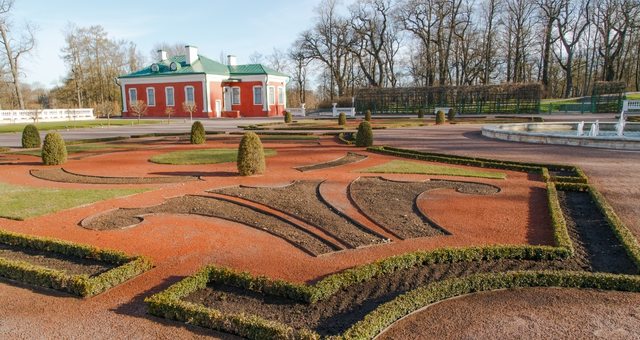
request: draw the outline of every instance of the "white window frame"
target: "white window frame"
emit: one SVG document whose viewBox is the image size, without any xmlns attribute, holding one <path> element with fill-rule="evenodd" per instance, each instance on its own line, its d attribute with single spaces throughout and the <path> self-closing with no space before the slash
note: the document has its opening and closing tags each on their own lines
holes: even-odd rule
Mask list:
<svg viewBox="0 0 640 340">
<path fill-rule="evenodd" d="M 188 104 L 195 104 L 195 88 L 192 86 L 185 86 L 184 90 L 185 92 L 185 102 Z M 189 89 L 191 89 L 192 95 L 192 101 L 189 101 L 189 97 L 188 95 Z"/>
<path fill-rule="evenodd" d="M 253 104 L 257 106 L 262 106 L 264 102 L 263 86 L 253 86 Z M 259 102 L 257 101 L 256 90 L 259 90 L 260 98 L 259 96 L 260 101 Z"/>
<path fill-rule="evenodd" d="M 275 86 L 268 86 L 268 100 L 270 105 L 275 105 L 275 101 L 276 97 L 275 90 L 276 92 Z"/>
<path fill-rule="evenodd" d="M 232 87 L 231 90 L 231 101 L 232 105 L 241 105 L 241 88 L 239 87 Z M 237 95 L 236 97 L 235 90 L 237 90 Z"/>
<path fill-rule="evenodd" d="M 129 88 L 128 93 L 129 91 L 129 104 L 131 105 L 136 101 L 138 100 L 137 95 L 137 89 L 135 88 Z M 133 98 L 134 96 L 135 98 L 135 99 Z"/>
<path fill-rule="evenodd" d="M 155 107 L 156 105 L 156 99 L 155 92 L 155 88 L 151 87 L 147 87 L 146 90 L 147 102 L 147 106 L 150 107 Z M 151 96 L 153 98 L 153 102 L 150 101 Z M 150 96 L 149 94 L 151 93 L 152 95 Z"/>
<path fill-rule="evenodd" d="M 280 86 L 278 88 L 278 105 L 284 105 L 285 98 L 285 94 L 284 91 L 285 91 L 284 87 Z"/>
<path fill-rule="evenodd" d="M 167 107 L 174 107 L 175 105 L 175 91 L 174 87 L 168 86 L 170 87 L 165 87 L 165 103 Z M 168 95 L 168 91 L 171 90 L 171 97 Z M 170 98 L 171 98 L 171 102 L 170 104 L 169 99 Z"/>
</svg>

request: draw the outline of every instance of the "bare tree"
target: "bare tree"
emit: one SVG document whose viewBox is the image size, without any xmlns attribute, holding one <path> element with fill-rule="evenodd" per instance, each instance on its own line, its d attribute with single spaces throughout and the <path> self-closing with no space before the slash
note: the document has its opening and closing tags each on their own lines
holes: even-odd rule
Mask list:
<svg viewBox="0 0 640 340">
<path fill-rule="evenodd" d="M 131 103 L 130 104 L 130 109 L 137 117 L 137 123 L 140 124 L 140 122 L 141 116 L 145 115 L 148 107 L 147 106 L 145 102 L 141 100 L 137 100 Z"/>
<path fill-rule="evenodd" d="M 589 16 L 590 0 L 582 0 L 578 2 L 567 0 L 563 0 L 557 22 L 557 28 L 561 46 L 559 53 L 554 50 L 554 55 L 565 74 L 565 84 L 563 96 L 566 98 L 571 96 L 574 90 L 573 85 L 573 63 L 576 46 L 580 41 L 583 34 L 589 25 Z"/>
<path fill-rule="evenodd" d="M 193 114 L 197 109 L 197 105 L 193 102 L 186 101 L 182 103 L 182 107 L 184 111 L 188 112 L 190 116 L 190 121 L 193 121 Z"/>
<path fill-rule="evenodd" d="M 551 48 L 557 39 L 557 38 L 553 36 L 553 29 L 560 13 L 563 0 L 537 0 L 537 5 L 540 9 L 541 17 L 544 27 L 544 33 L 542 38 L 541 75 L 540 80 L 545 90 L 548 90 L 549 84 L 549 71 L 551 60 Z"/>
<path fill-rule="evenodd" d="M 0 0 L 0 41 L 4 48 L 4 54 L 9 65 L 11 77 L 15 95 L 20 109 L 25 109 L 25 104 L 21 90 L 20 75 L 20 69 L 19 62 L 22 56 L 32 51 L 35 46 L 36 42 L 34 34 L 35 30 L 34 26 L 27 23 L 22 31 L 21 36 L 16 39 L 15 36 L 12 36 L 13 26 L 10 21 L 10 13 L 13 7 L 14 0 Z"/>
<path fill-rule="evenodd" d="M 157 43 L 153 45 L 152 51 L 150 51 L 150 56 L 152 61 L 157 61 L 158 57 L 158 50 L 162 50 L 166 52 L 169 59 L 170 58 L 176 56 L 184 55 L 185 51 L 185 47 L 186 43 L 182 42 L 170 43 L 164 42 L 160 42 L 162 43 Z"/>
<path fill-rule="evenodd" d="M 172 107 L 166 107 L 165 110 L 165 114 L 166 114 L 168 118 L 167 120 L 167 124 L 170 124 L 171 116 L 175 113 L 175 109 Z"/>
<path fill-rule="evenodd" d="M 255 64 L 259 64 L 263 63 L 264 55 L 261 53 L 257 51 L 254 51 L 249 57 L 249 59 L 250 63 Z"/>
<path fill-rule="evenodd" d="M 289 52 L 289 58 L 293 65 L 292 70 L 292 79 L 296 86 L 298 100 L 300 104 L 306 103 L 306 94 L 307 76 L 308 66 L 311 60 L 305 57 L 304 53 L 299 49 L 299 46 L 294 46 Z"/>
</svg>

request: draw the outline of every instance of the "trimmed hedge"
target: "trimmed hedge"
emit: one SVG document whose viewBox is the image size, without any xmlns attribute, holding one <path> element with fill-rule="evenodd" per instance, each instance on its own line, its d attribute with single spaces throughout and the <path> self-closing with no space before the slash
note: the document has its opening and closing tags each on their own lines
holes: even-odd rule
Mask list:
<svg viewBox="0 0 640 340">
<path fill-rule="evenodd" d="M 359 147 L 369 147 L 373 145 L 373 134 L 372 130 L 371 125 L 368 121 L 364 121 L 359 124 L 358 129 L 356 134 L 355 145 Z"/>
<path fill-rule="evenodd" d="M 342 132 L 344 133 L 339 133 L 337 136 L 338 140 L 343 143 L 349 145 L 353 145 L 355 142 L 355 134 L 351 132 Z"/>
<path fill-rule="evenodd" d="M 370 122 L 372 118 L 372 114 L 370 109 L 366 110 L 364 120 Z"/>
<path fill-rule="evenodd" d="M 109 250 L 102 250 L 92 246 L 76 244 L 70 242 L 13 233 L 0 230 L 0 243 L 20 247 L 55 253 L 73 257 L 91 259 L 117 265 L 117 267 L 93 277 L 85 275 L 71 275 L 57 270 L 35 265 L 22 261 L 17 261 L 0 258 L 0 276 L 24 283 L 67 292 L 78 296 L 87 297 L 93 296 L 103 292 L 148 270 L 152 267 L 151 261 L 143 257 L 131 257 L 121 252 Z"/>
<path fill-rule="evenodd" d="M 39 148 L 41 145 L 41 138 L 38 130 L 36 126 L 32 124 L 29 124 L 24 127 L 22 134 L 21 144 L 23 148 Z"/>
<path fill-rule="evenodd" d="M 463 278 L 450 279 L 430 284 L 416 289 L 399 296 L 393 300 L 379 306 L 360 321 L 356 323 L 337 338 L 348 339 L 371 339 L 401 318 L 430 304 L 450 298 L 472 293 L 493 290 L 532 287 L 555 287 L 601 289 L 640 292 L 640 276 L 561 271 L 533 271 L 529 272 L 513 272 L 471 275 Z"/>
<path fill-rule="evenodd" d="M 420 118 L 420 119 L 424 118 L 424 117 L 426 110 L 427 109 L 421 108 L 418 111 L 418 118 Z"/>
<path fill-rule="evenodd" d="M 287 123 L 287 124 L 292 122 L 292 116 L 291 112 L 287 111 L 284 111 L 284 122 Z"/>
<path fill-rule="evenodd" d="M 42 148 L 41 154 L 43 163 L 46 165 L 57 165 L 64 164 L 67 159 L 67 151 L 66 147 L 65 142 L 61 135 L 56 132 L 51 132 L 46 135 Z"/>
<path fill-rule="evenodd" d="M 452 108 L 448 110 L 447 115 L 447 120 L 452 121 L 455 119 L 456 115 L 456 113 L 454 109 Z"/>
<path fill-rule="evenodd" d="M 436 120 L 435 120 L 437 125 L 440 125 L 445 123 L 445 113 L 441 110 L 436 113 Z"/>
<path fill-rule="evenodd" d="M 340 112 L 342 113 L 339 113 L 338 121 L 338 125 L 342 126 L 346 125 L 346 114 L 344 112 Z"/>
<path fill-rule="evenodd" d="M 241 140 L 238 151 L 237 160 L 237 168 L 241 176 L 246 176 L 265 173 L 266 168 L 266 164 L 263 147 L 260 139 L 258 135 L 252 132 L 247 132 Z"/>
<path fill-rule="evenodd" d="M 191 130 L 190 139 L 191 144 L 204 144 L 206 141 L 206 134 L 205 129 L 203 125 L 200 121 L 197 121 L 192 124 Z"/>
</svg>

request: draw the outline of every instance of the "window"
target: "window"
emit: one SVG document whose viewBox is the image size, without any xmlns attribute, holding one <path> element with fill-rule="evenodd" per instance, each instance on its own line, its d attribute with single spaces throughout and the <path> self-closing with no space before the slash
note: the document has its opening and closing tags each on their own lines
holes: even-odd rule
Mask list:
<svg viewBox="0 0 640 340">
<path fill-rule="evenodd" d="M 278 87 L 278 104 L 280 105 L 284 105 L 285 99 L 285 91 L 284 87 Z"/>
<path fill-rule="evenodd" d="M 262 93 L 262 87 L 260 86 L 254 86 L 253 88 L 253 92 L 254 96 L 253 97 L 254 105 L 261 105 L 263 104 Z"/>
<path fill-rule="evenodd" d="M 232 90 L 232 105 L 240 105 L 240 88 L 238 87 L 233 87 Z"/>
<path fill-rule="evenodd" d="M 188 104 L 193 104 L 195 103 L 194 92 L 194 87 L 192 86 L 188 86 L 186 87 L 185 88 L 185 102 Z"/>
<path fill-rule="evenodd" d="M 129 103 L 132 104 L 137 101 L 137 90 L 135 88 L 131 88 L 130 90 L 129 88 Z"/>
<path fill-rule="evenodd" d="M 174 88 L 172 87 L 167 87 L 165 88 L 166 102 L 166 106 L 175 106 L 174 92 Z"/>
<path fill-rule="evenodd" d="M 275 87 L 271 86 L 269 86 L 268 89 L 268 100 L 270 105 L 276 104 L 275 103 Z"/>
<path fill-rule="evenodd" d="M 148 88 L 146 89 L 147 95 L 147 105 L 152 107 L 155 106 L 155 89 L 153 88 Z"/>
</svg>

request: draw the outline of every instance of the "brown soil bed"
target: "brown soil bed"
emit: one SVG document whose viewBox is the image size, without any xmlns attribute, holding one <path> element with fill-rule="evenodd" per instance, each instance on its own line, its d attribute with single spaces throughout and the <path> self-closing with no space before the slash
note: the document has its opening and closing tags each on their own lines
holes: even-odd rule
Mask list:
<svg viewBox="0 0 640 340">
<path fill-rule="evenodd" d="M 348 152 L 346 156 L 340 158 L 332 161 L 311 165 L 299 167 L 295 168 L 302 172 L 331 168 L 336 167 L 343 165 L 354 163 L 364 160 L 368 158 L 367 156 L 351 152 Z"/>
<path fill-rule="evenodd" d="M 243 224 L 272 234 L 280 237 L 299 248 L 313 255 L 319 255 L 337 250 L 319 237 L 275 216 L 235 203 L 212 197 L 196 196 L 188 195 L 170 199 L 162 204 L 150 207 L 135 209 L 119 209 L 85 219 L 81 224 L 85 228 L 96 230 L 106 230 L 126 228 L 142 222 L 142 216 L 152 214 L 189 214 L 219 218 Z"/>
<path fill-rule="evenodd" d="M 279 297 L 257 293 L 230 286 L 213 284 L 188 296 L 184 300 L 204 305 L 228 313 L 237 313 L 244 312 L 258 315 L 267 319 L 279 321 L 296 328 L 310 328 L 324 335 L 334 335 L 342 332 L 381 304 L 389 301 L 403 293 L 432 282 L 479 273 L 521 270 L 580 270 L 630 274 L 638 274 L 638 269 L 623 251 L 619 251 L 622 247 L 607 224 L 602 225 L 603 217 L 593 202 L 584 198 L 585 193 L 563 192 L 561 204 L 567 219 L 571 237 L 576 249 L 576 256 L 564 261 L 536 261 L 514 260 L 482 261 L 422 266 L 398 271 L 392 275 L 377 277 L 367 282 L 358 284 L 340 292 L 326 300 L 310 305 Z"/>
<path fill-rule="evenodd" d="M 75 275 L 85 274 L 89 276 L 97 275 L 115 267 L 114 265 L 99 261 L 74 257 L 56 253 L 15 246 L 4 244 L 0 244 L 0 257 L 9 260 L 13 260 L 26 262 L 35 265 L 62 271 L 68 274 Z"/>
<path fill-rule="evenodd" d="M 441 189 L 453 189 L 462 193 L 480 195 L 489 195 L 499 192 L 499 188 L 488 184 L 455 181 L 435 180 L 420 182 L 400 182 L 388 180 L 378 177 L 363 177 L 351 183 L 349 187 L 349 195 L 358 208 L 371 219 L 391 233 L 402 239 L 434 236 L 449 234 L 444 227 L 438 225 L 422 212 L 418 208 L 416 201 L 421 194 L 428 190 Z"/>
<path fill-rule="evenodd" d="M 320 194 L 319 187 L 322 181 L 304 180 L 306 181 L 297 181 L 290 185 L 283 187 L 232 187 L 214 190 L 212 192 L 244 199 L 271 207 L 300 219 L 319 228 L 353 248 L 385 242 L 383 238 L 372 231 L 341 214 L 327 203 Z"/>
<path fill-rule="evenodd" d="M 50 181 L 68 183 L 91 184 L 156 184 L 179 183 L 199 180 L 199 178 L 194 176 L 178 176 L 156 177 L 108 177 L 85 175 L 72 173 L 62 168 L 56 169 L 35 169 L 30 171 L 31 175 L 37 178 Z"/>
</svg>

